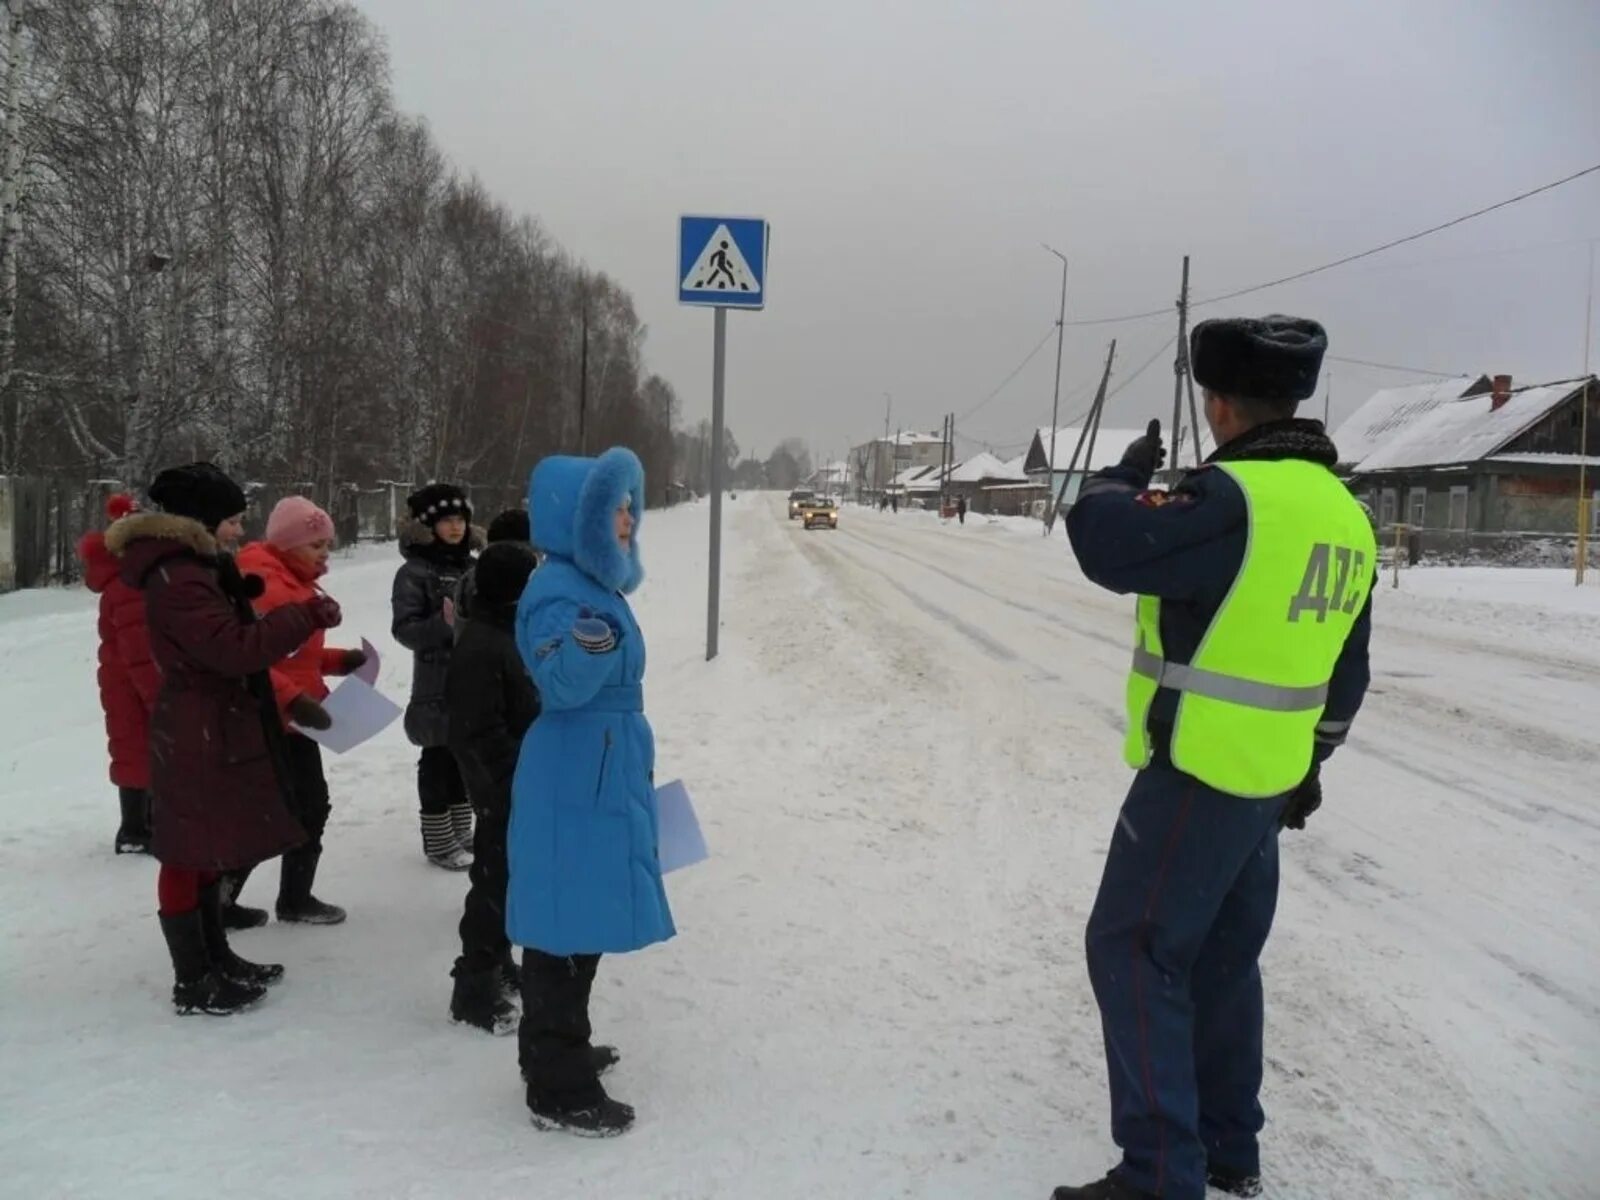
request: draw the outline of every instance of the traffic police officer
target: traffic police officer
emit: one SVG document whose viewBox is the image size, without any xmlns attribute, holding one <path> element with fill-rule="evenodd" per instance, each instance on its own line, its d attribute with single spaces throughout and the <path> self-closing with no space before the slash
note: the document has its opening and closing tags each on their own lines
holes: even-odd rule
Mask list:
<svg viewBox="0 0 1600 1200">
<path fill-rule="evenodd" d="M 1068 535 L 1086 577 L 1111 591 L 1137 594 L 1136 644 L 1127 689 L 1126 761 L 1138 771 L 1116 823 L 1086 937 L 1089 974 L 1101 1013 L 1108 1062 L 1113 1134 L 1124 1159 L 1106 1178 L 1086 1186 L 1057 1188 L 1054 1200 L 1202 1200 L 1208 1186 L 1240 1197 L 1259 1194 L 1263 1012 L 1259 956 L 1273 920 L 1278 882 L 1279 828 L 1300 828 L 1321 801 L 1319 765 L 1341 743 L 1367 689 L 1371 591 L 1377 563 L 1373 529 L 1361 507 L 1331 470 L 1338 456 L 1320 421 L 1295 419 L 1296 404 L 1314 394 L 1327 336 L 1314 320 L 1270 317 L 1203 321 L 1192 331 L 1191 360 L 1217 450 L 1170 492 L 1148 490 L 1164 455 L 1157 421 L 1117 465 L 1091 476 L 1067 518 Z"/>
</svg>

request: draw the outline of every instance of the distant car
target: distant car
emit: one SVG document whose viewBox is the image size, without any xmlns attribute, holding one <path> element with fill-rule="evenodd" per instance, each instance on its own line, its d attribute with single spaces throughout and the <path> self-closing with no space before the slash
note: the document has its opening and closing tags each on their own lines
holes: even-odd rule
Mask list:
<svg viewBox="0 0 1600 1200">
<path fill-rule="evenodd" d="M 813 500 L 801 510 L 805 530 L 822 527 L 837 530 L 839 516 L 837 504 L 832 499 L 820 498 Z"/>
<path fill-rule="evenodd" d="M 815 494 L 808 489 L 796 489 L 790 493 L 788 500 L 788 509 L 789 519 L 793 520 L 802 516 L 802 510 L 804 505 L 815 500 Z"/>
</svg>

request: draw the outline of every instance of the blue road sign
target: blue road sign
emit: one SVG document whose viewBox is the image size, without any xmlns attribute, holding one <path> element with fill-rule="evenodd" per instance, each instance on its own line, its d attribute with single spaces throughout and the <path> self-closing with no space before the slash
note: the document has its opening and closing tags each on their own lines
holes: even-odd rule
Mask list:
<svg viewBox="0 0 1600 1200">
<path fill-rule="evenodd" d="M 693 305 L 758 309 L 765 306 L 768 227 L 763 219 L 688 216 L 680 217 L 679 274 L 679 303 Z"/>
</svg>

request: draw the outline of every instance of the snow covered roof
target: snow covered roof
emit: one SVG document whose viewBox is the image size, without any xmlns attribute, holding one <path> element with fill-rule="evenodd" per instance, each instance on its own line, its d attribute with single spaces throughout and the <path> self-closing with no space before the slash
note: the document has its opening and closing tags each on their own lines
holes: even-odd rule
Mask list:
<svg viewBox="0 0 1600 1200">
<path fill-rule="evenodd" d="M 1025 481 L 1027 477 L 1024 472 L 1010 470 L 1007 465 L 991 453 L 981 452 L 962 462 L 951 472 L 950 481 L 956 483 L 977 483 L 989 480 Z"/>
<path fill-rule="evenodd" d="M 1600 467 L 1600 456 L 1586 456 L 1574 453 L 1517 452 L 1519 453 L 1495 454 L 1483 461 L 1500 464 L 1562 466 L 1586 465 L 1590 467 Z"/>
<path fill-rule="evenodd" d="M 938 469 L 936 465 L 924 465 L 909 468 L 894 477 L 888 486 L 892 488 L 903 488 L 929 474 L 936 473 Z"/>
<path fill-rule="evenodd" d="M 1332 433 L 1342 463 L 1359 463 L 1382 445 L 1397 431 L 1441 405 L 1461 398 L 1469 391 L 1488 390 L 1489 382 L 1485 375 L 1475 379 L 1464 376 L 1378 391 Z"/>
<path fill-rule="evenodd" d="M 1460 399 L 1448 400 L 1411 414 L 1409 421 L 1388 428 L 1380 445 L 1355 463 L 1359 473 L 1475 462 L 1492 455 L 1549 414 L 1557 406 L 1572 396 L 1582 385 L 1582 380 L 1570 380 L 1516 390 L 1499 409 L 1493 409 L 1491 393 L 1484 393 Z"/>
<path fill-rule="evenodd" d="M 1027 460 L 1027 454 L 1025 450 L 1023 453 L 1005 461 L 1004 465 L 1007 475 L 1021 479 L 1026 477 L 1025 465 Z"/>
<path fill-rule="evenodd" d="M 891 437 L 874 439 L 876 443 L 908 445 L 925 445 L 930 444 L 937 445 L 942 443 L 944 439 L 939 433 L 925 433 L 907 430 L 899 432 Z"/>
</svg>

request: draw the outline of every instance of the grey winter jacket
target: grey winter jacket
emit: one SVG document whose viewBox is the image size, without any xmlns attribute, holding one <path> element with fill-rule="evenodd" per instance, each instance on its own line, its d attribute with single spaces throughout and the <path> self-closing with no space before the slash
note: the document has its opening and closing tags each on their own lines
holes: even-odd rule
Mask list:
<svg viewBox="0 0 1600 1200">
<path fill-rule="evenodd" d="M 400 532 L 400 551 L 405 561 L 396 573 L 392 593 L 392 635 L 414 655 L 411 698 L 404 717 L 404 727 L 411 743 L 423 748 L 449 745 L 449 733 L 446 682 L 454 635 L 442 616 L 444 599 L 452 597 L 463 575 L 471 568 L 471 552 L 483 544 L 480 531 L 472 526 L 462 550 L 453 553 L 435 538 L 431 527 L 414 521 L 405 523 Z"/>
</svg>

